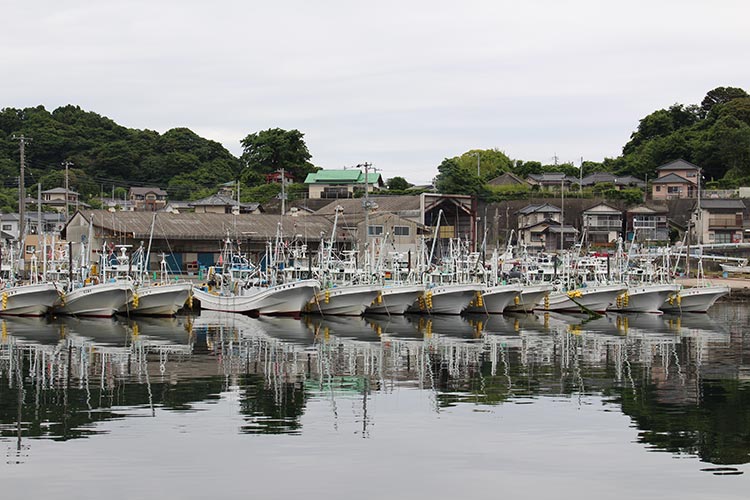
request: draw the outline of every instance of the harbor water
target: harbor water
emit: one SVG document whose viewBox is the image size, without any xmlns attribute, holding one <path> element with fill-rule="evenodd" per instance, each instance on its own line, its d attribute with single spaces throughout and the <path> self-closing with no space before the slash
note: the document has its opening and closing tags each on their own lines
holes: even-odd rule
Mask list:
<svg viewBox="0 0 750 500">
<path fill-rule="evenodd" d="M 159 498 L 304 498 L 309 499 L 452 498 L 747 498 L 750 475 L 750 318 L 745 304 L 719 303 L 707 315 L 608 315 L 599 318 L 551 313 L 513 316 L 336 318 L 330 317 L 270 318 L 211 312 L 168 319 L 7 318 L 0 320 L 0 484 L 3 499 L 37 498 L 106 499 Z"/>
</svg>

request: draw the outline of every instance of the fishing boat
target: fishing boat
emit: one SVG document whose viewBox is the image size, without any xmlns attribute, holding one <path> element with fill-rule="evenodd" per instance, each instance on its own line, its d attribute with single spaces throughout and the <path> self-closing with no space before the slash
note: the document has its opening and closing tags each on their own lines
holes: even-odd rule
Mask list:
<svg viewBox="0 0 750 500">
<path fill-rule="evenodd" d="M 511 304 L 515 305 L 517 301 L 520 302 L 520 295 L 523 290 L 523 286 L 519 284 L 511 284 L 507 285 L 488 286 L 481 289 L 463 312 L 475 313 L 502 314 Z"/>
<path fill-rule="evenodd" d="M 410 312 L 446 315 L 458 315 L 468 307 L 471 302 L 483 288 L 481 284 L 443 284 L 439 285 L 428 286 L 425 291 L 409 309 Z"/>
<path fill-rule="evenodd" d="M 174 281 L 169 279 L 169 272 L 165 253 L 161 257 L 159 278 L 156 282 L 150 280 L 147 266 L 148 258 L 148 253 L 144 256 L 142 246 L 134 255 L 137 280 L 135 293 L 132 299 L 121 312 L 125 312 L 134 315 L 163 316 L 173 316 L 183 307 L 191 296 L 193 284 L 187 281 Z"/>
<path fill-rule="evenodd" d="M 730 293 L 730 287 L 722 285 L 711 285 L 705 278 L 703 267 L 703 255 L 702 248 L 698 246 L 697 253 L 698 258 L 696 275 L 697 281 L 697 286 L 689 288 L 683 288 L 668 297 L 661 307 L 662 311 L 670 313 L 681 313 L 685 312 L 706 313 L 714 304 L 718 299 Z"/>
<path fill-rule="evenodd" d="M 309 279 L 277 283 L 273 260 L 267 256 L 268 267 L 265 271 L 250 262 L 245 255 L 234 249 L 233 242 L 227 238 L 221 258 L 221 268 L 209 267 L 206 286 L 195 286 L 192 291 L 194 299 L 198 299 L 201 309 L 257 315 L 300 315 L 306 305 L 314 296 L 321 285 L 316 279 Z"/>
<path fill-rule="evenodd" d="M 707 285 L 689 288 L 684 288 L 669 296 L 663 304 L 660 309 L 665 312 L 672 313 L 681 313 L 685 312 L 706 313 L 714 304 L 718 299 L 730 293 L 731 289 L 727 286 L 713 285 L 715 286 Z"/>
<path fill-rule="evenodd" d="M 132 282 L 125 280 L 114 280 L 107 283 L 99 283 L 93 282 L 76 284 L 61 296 L 60 301 L 55 308 L 55 312 L 65 315 L 107 317 L 113 316 L 132 299 L 135 290 Z"/>
<path fill-rule="evenodd" d="M 543 301 L 539 309 L 547 311 L 584 311 L 588 310 L 599 313 L 603 313 L 610 307 L 616 303 L 617 297 L 627 290 L 627 286 L 623 284 L 612 284 L 608 285 L 598 285 L 583 287 L 565 291 L 565 290 L 556 291 L 549 294 Z"/>
<path fill-rule="evenodd" d="M 539 306 L 549 294 L 553 290 L 553 286 L 549 284 L 524 284 L 516 302 L 516 299 L 505 308 L 505 312 L 520 312 L 529 313 Z"/>
<path fill-rule="evenodd" d="M 381 288 L 379 293 L 369 306 L 366 307 L 365 314 L 379 314 L 400 315 L 404 314 L 413 303 L 424 293 L 425 289 L 423 285 L 419 284 L 398 284 L 400 285 L 384 286 Z"/>
<path fill-rule="evenodd" d="M 630 286 L 621 294 L 617 296 L 614 305 L 610 306 L 609 310 L 619 312 L 660 313 L 662 305 L 668 298 L 676 293 L 680 290 L 680 286 L 676 284 L 656 284 L 643 284 Z"/>
<path fill-rule="evenodd" d="M 48 313 L 53 307 L 59 298 L 59 294 L 58 289 L 54 283 L 35 283 L 37 284 L 13 285 L 9 285 L 0 289 L 0 315 L 31 316 L 42 316 Z"/>
</svg>

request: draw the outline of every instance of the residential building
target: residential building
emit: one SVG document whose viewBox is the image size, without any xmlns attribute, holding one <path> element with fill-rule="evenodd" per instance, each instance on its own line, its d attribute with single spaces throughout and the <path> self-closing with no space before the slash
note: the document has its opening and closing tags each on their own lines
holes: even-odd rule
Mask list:
<svg viewBox="0 0 750 500">
<path fill-rule="evenodd" d="M 561 221 L 562 212 L 560 208 L 545 202 L 544 204 L 532 204 L 524 207 L 517 211 L 517 219 L 518 229 L 538 223 L 544 220 L 553 220 L 559 222 Z"/>
<path fill-rule="evenodd" d="M 623 221 L 623 212 L 620 210 L 606 203 L 600 203 L 587 209 L 582 212 L 583 227 L 586 233 L 586 238 L 589 244 L 593 246 L 610 246 L 616 242 L 622 235 Z"/>
<path fill-rule="evenodd" d="M 652 186 L 652 199 L 657 200 L 665 200 L 679 198 L 696 198 L 698 193 L 698 185 L 701 171 L 700 167 L 681 159 L 672 161 L 657 168 L 657 178 L 651 182 Z"/>
<path fill-rule="evenodd" d="M 506 172 L 492 179 L 487 182 L 488 185 L 499 186 L 517 186 L 519 187 L 524 186 L 528 187 L 530 186 L 529 182 L 510 172 Z"/>
<path fill-rule="evenodd" d="M 387 259 L 388 253 L 395 252 L 402 255 L 401 261 L 407 261 L 409 253 L 411 253 L 412 265 L 416 265 L 417 253 L 422 237 L 430 238 L 429 228 L 411 219 L 405 218 L 393 213 L 385 213 L 381 212 L 372 214 L 369 218 L 369 230 L 365 233 L 364 218 L 357 225 L 357 240 L 359 249 L 368 249 L 373 262 Z M 387 255 L 380 255 L 383 251 Z"/>
<path fill-rule="evenodd" d="M 131 187 L 129 191 L 129 198 L 134 204 L 134 210 L 139 211 L 156 211 L 161 209 L 166 205 L 167 199 L 167 192 L 157 187 Z"/>
<path fill-rule="evenodd" d="M 59 187 L 41 192 L 42 205 L 44 205 L 56 209 L 57 211 L 64 212 L 66 205 L 66 189 L 62 187 Z M 67 189 L 67 205 L 69 208 L 76 209 L 79 207 L 79 194 L 73 190 Z M 36 203 L 36 199 L 34 199 L 32 203 Z"/>
<path fill-rule="evenodd" d="M 569 190 L 573 184 L 577 184 L 578 180 L 576 178 L 568 176 L 563 173 L 557 172 L 548 172 L 541 174 L 529 174 L 526 180 L 532 187 L 537 186 L 539 190 L 558 191 L 562 190 L 565 191 Z"/>
<path fill-rule="evenodd" d="M 205 198 L 188 203 L 189 207 L 193 208 L 195 213 L 233 214 L 231 213 L 254 214 L 264 213 L 264 211 L 260 204 L 255 202 L 251 203 L 239 203 L 234 199 L 224 195 L 219 194 L 215 194 Z"/>
<path fill-rule="evenodd" d="M 620 176 L 607 172 L 596 172 L 582 178 L 579 182 L 582 188 L 592 187 L 598 184 L 611 184 L 614 189 L 620 190 L 630 188 L 645 188 L 646 186 L 644 181 L 635 177 L 627 175 L 625 176 Z"/>
<path fill-rule="evenodd" d="M 308 174 L 304 182 L 308 187 L 308 198 L 344 199 L 353 197 L 356 190 L 364 191 L 366 183 L 369 192 L 384 188 L 384 183 L 380 174 L 375 172 L 369 173 L 366 182 L 364 173 L 357 169 L 340 170 L 322 170 Z"/>
<path fill-rule="evenodd" d="M 546 219 L 541 221 L 519 229 L 519 238 L 529 252 L 553 252 L 561 249 L 561 244 L 560 239 L 563 238 L 562 247 L 567 250 L 577 243 L 578 230 L 570 225 L 562 224 L 558 221 L 550 219 Z"/>
<path fill-rule="evenodd" d="M 694 237 L 693 241 L 699 244 L 712 244 L 743 243 L 743 236 L 744 216 L 746 209 L 744 202 L 738 199 L 709 199 L 696 202 L 691 219 L 691 231 Z"/>
<path fill-rule="evenodd" d="M 266 183 L 274 183 L 281 184 L 281 171 L 277 171 L 265 175 Z M 294 178 L 292 174 L 286 171 L 284 173 L 284 178 L 285 184 L 290 184 L 294 182 Z"/>
<path fill-rule="evenodd" d="M 667 218 L 669 211 L 666 206 L 654 205 L 640 205 L 627 210 L 626 215 L 626 239 L 629 241 L 635 241 L 640 243 L 653 242 L 664 242 L 669 241 L 669 230 Z"/>
</svg>

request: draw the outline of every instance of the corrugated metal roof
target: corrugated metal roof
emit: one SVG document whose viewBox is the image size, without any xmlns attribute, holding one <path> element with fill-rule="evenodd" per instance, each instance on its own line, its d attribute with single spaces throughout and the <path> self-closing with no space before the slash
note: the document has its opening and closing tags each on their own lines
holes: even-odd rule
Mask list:
<svg viewBox="0 0 750 500">
<path fill-rule="evenodd" d="M 282 235 L 287 238 L 297 235 L 313 239 L 319 238 L 321 233 L 329 235 L 332 229 L 332 221 L 327 217 L 315 215 L 299 217 L 264 214 L 241 214 L 237 215 L 205 213 L 160 213 L 156 215 L 154 227 L 154 238 L 174 240 L 183 239 L 215 240 L 219 241 L 228 235 L 250 240 L 266 240 L 276 236 L 278 224 L 282 223 Z M 154 212 L 110 212 L 106 210 L 96 210 L 81 213 L 87 219 L 93 218 L 94 226 L 115 233 L 124 233 L 135 238 L 149 238 Z"/>
<path fill-rule="evenodd" d="M 412 195 L 400 195 L 398 196 L 369 196 L 368 198 L 371 204 L 374 203 L 377 205 L 376 212 L 387 212 L 400 213 L 406 211 L 420 210 L 421 206 L 420 197 Z M 319 215 L 334 215 L 337 206 L 342 206 L 344 214 L 364 213 L 363 203 L 365 198 L 352 198 L 346 199 L 333 200 L 327 205 L 314 212 Z"/>
</svg>

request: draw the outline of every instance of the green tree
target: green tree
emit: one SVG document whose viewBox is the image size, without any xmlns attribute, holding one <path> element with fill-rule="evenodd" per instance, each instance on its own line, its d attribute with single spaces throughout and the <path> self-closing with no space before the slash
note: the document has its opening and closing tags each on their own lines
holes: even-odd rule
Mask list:
<svg viewBox="0 0 750 500">
<path fill-rule="evenodd" d="M 274 128 L 250 134 L 240 141 L 244 151 L 240 158 L 246 167 L 252 174 L 243 173 L 246 179 L 251 179 L 257 183 L 262 175 L 270 173 L 282 168 L 293 175 L 296 180 L 303 180 L 306 175 L 318 169 L 310 162 L 311 156 L 303 138 L 304 134 L 296 129 L 287 131 L 279 128 Z"/>
<path fill-rule="evenodd" d="M 706 115 L 716 106 L 722 104 L 727 103 L 734 99 L 748 97 L 748 94 L 743 89 L 734 87 L 718 87 L 708 92 L 701 103 L 701 110 Z"/>
<path fill-rule="evenodd" d="M 387 186 L 389 190 L 394 191 L 403 191 L 407 189 L 412 186 L 404 177 L 397 176 L 387 180 Z"/>
<path fill-rule="evenodd" d="M 438 173 L 435 184 L 438 191 L 445 194 L 459 194 L 478 195 L 482 190 L 483 186 L 483 182 L 476 174 L 476 166 L 472 169 L 461 164 L 457 158 L 446 158 L 438 167 Z"/>
</svg>

